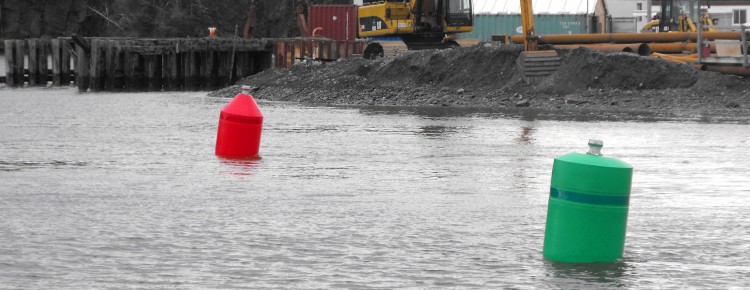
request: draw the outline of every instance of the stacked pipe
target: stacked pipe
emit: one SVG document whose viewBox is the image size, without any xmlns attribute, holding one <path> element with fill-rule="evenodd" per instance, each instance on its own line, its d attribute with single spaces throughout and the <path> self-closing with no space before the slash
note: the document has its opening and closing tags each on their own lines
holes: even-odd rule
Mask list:
<svg viewBox="0 0 750 290">
<path fill-rule="evenodd" d="M 696 42 L 698 38 L 698 32 L 671 32 L 669 33 L 626 33 L 604 34 L 551 34 L 538 36 L 538 43 L 552 45 L 557 48 L 570 49 L 584 47 L 605 52 L 619 52 L 636 53 L 642 56 L 649 56 L 689 65 L 695 65 L 698 60 L 697 53 L 698 46 Z M 726 32 L 702 32 L 701 36 L 705 42 L 718 39 L 731 40 L 741 40 L 741 32 L 733 31 Z M 725 67 L 713 65 L 696 65 L 698 69 L 743 75 L 750 75 L 750 70 L 744 69 L 739 71 L 735 69 L 729 70 Z M 511 38 L 512 43 L 523 44 L 523 35 L 516 35 Z M 716 46 L 712 43 L 708 48 L 711 54 L 716 52 Z"/>
<path fill-rule="evenodd" d="M 697 40 L 697 33 L 693 32 L 686 32 L 682 33 L 624 33 L 602 34 L 560 34 L 538 35 L 538 44 L 580 44 L 603 43 L 638 43 L 661 42 L 684 42 Z M 719 39 L 740 40 L 740 32 L 703 32 L 702 37 L 709 40 Z M 514 43 L 523 43 L 523 35 L 516 35 L 511 38 Z"/>
</svg>

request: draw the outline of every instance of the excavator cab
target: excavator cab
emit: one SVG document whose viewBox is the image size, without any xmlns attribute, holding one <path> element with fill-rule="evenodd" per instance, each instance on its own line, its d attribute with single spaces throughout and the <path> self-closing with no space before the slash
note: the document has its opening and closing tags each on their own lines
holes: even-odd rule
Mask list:
<svg viewBox="0 0 750 290">
<path fill-rule="evenodd" d="M 448 3 L 444 19 L 447 27 L 453 27 L 472 26 L 472 17 L 471 0 L 448 0 Z"/>
<path fill-rule="evenodd" d="M 358 8 L 359 28 L 358 35 L 370 40 L 363 53 L 364 58 L 374 58 L 393 55 L 408 50 L 452 48 L 459 45 L 449 37 L 458 33 L 471 32 L 473 28 L 472 0 L 363 0 L 363 6 Z"/>
</svg>

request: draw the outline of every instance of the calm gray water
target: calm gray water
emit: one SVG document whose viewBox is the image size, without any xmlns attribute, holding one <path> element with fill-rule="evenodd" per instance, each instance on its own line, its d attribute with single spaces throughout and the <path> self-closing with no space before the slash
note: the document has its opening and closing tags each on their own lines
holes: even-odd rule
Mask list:
<svg viewBox="0 0 750 290">
<path fill-rule="evenodd" d="M 750 131 L 747 124 L 682 121 L 609 121 L 603 116 L 587 116 L 593 121 L 578 121 L 580 116 L 549 116 L 531 111 L 502 112 L 441 109 L 311 107 L 297 104 L 261 103 L 265 118 L 260 160 L 226 161 L 213 156 L 219 110 L 229 99 L 207 98 L 204 93 L 80 94 L 73 89 L 1 89 L 0 100 L 0 288 L 48 289 L 129 288 L 320 288 L 711 288 L 750 287 Z M 544 261 L 542 249 L 551 168 L 554 157 L 573 151 L 584 152 L 590 136 L 604 139 L 604 154 L 622 159 L 635 167 L 624 260 L 614 263 L 575 265 Z"/>
</svg>

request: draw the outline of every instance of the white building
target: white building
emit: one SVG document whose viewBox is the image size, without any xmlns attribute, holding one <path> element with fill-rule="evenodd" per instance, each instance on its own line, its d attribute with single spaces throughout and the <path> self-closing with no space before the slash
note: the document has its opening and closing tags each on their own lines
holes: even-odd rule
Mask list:
<svg viewBox="0 0 750 290">
<path fill-rule="evenodd" d="M 643 26 L 652 20 L 655 15 L 660 13 L 660 0 L 532 0 L 532 7 L 535 14 L 591 14 L 600 25 L 592 31 L 599 32 L 639 32 Z M 678 5 L 680 10 L 691 13 L 691 18 L 697 21 L 700 9 L 707 9 L 713 19 L 718 20 L 718 26 L 738 26 L 742 23 L 748 23 L 747 13 L 750 8 L 750 0 L 742 0 L 726 1 L 714 0 L 710 1 L 711 7 L 707 8 L 705 0 L 673 0 L 673 5 Z M 520 14 L 520 0 L 472 0 L 474 14 Z M 353 4 L 362 6 L 362 0 L 353 0 Z M 651 3 L 651 9 L 647 6 Z"/>
<path fill-rule="evenodd" d="M 604 6 L 606 10 L 606 15 L 613 18 L 612 27 L 613 32 L 635 32 L 653 19 L 655 15 L 659 14 L 661 10 L 661 2 L 658 0 L 646 1 L 648 0 L 599 0 Z M 715 0 L 710 2 L 710 7 L 705 3 L 708 1 L 686 0 L 673 0 L 674 9 L 678 13 L 682 11 L 688 12 L 693 20 L 697 21 L 701 10 L 706 9 L 710 14 L 712 19 L 718 20 L 717 26 L 738 26 L 742 23 L 748 23 L 747 12 L 750 8 L 750 1 L 746 0 L 724 1 Z M 623 25 L 627 19 L 632 19 L 634 24 Z M 630 26 L 638 28 L 634 30 L 625 29 Z M 651 4 L 650 15 L 648 7 L 649 2 Z"/>
</svg>

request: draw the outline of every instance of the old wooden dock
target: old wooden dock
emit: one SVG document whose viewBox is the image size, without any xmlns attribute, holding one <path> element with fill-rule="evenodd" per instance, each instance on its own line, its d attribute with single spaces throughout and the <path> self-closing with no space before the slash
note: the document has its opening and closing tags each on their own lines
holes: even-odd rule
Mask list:
<svg viewBox="0 0 750 290">
<path fill-rule="evenodd" d="M 211 90 L 231 85 L 238 80 L 272 67 L 289 68 L 297 63 L 328 62 L 360 55 L 365 45 L 363 41 L 338 41 L 316 38 L 264 39 L 214 38 L 170 39 L 102 38 L 58 38 L 44 39 L 4 40 L 5 72 L 4 82 L 11 87 L 34 86 L 69 86 L 74 83 L 80 91 L 112 91 Z"/>
</svg>

